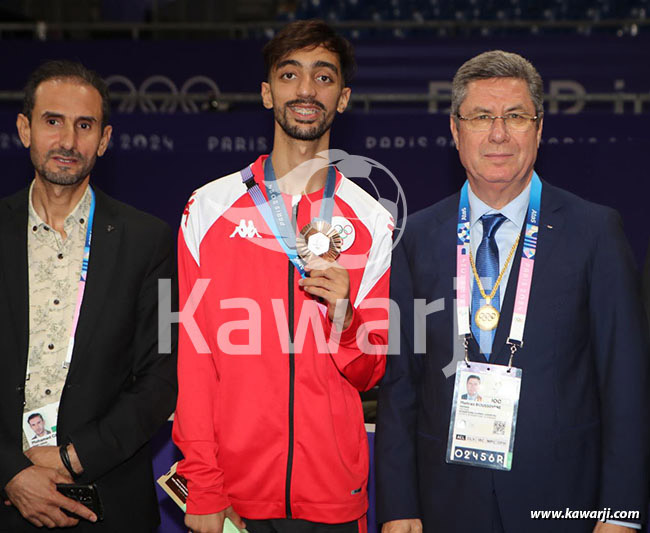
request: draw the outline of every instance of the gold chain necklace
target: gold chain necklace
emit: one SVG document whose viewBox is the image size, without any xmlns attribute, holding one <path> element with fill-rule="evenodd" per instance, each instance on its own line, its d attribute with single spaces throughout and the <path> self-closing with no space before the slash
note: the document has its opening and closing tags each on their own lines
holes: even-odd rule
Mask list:
<svg viewBox="0 0 650 533">
<path fill-rule="evenodd" d="M 471 249 L 469 254 L 469 258 L 476 284 L 482 297 L 486 303 L 476 311 L 474 319 L 477 325 L 481 330 L 490 331 L 497 327 L 500 315 L 499 311 L 490 303 L 494 297 L 505 273 L 513 257 L 518 245 L 520 235 L 518 235 L 516 240 L 509 253 L 502 269 L 491 291 L 490 295 L 486 294 L 476 268 Z"/>
</svg>

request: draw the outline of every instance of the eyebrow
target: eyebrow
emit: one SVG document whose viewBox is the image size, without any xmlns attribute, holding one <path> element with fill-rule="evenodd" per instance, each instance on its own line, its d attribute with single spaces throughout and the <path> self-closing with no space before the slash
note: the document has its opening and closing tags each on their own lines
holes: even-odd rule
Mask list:
<svg viewBox="0 0 650 533">
<path fill-rule="evenodd" d="M 311 64 L 311 68 L 328 68 L 334 72 L 334 73 L 338 74 L 338 69 L 336 65 L 330 62 L 322 60 L 318 60 Z M 278 70 L 289 65 L 298 67 L 302 68 L 303 64 L 298 61 L 294 59 L 286 59 L 277 63 L 276 70 Z"/>
<path fill-rule="evenodd" d="M 518 110 L 523 110 L 521 111 L 527 112 L 525 106 L 522 104 L 517 104 L 507 108 L 504 112 L 506 113 Z M 470 111 L 470 112 L 475 113 L 477 112 L 482 113 L 486 113 L 491 114 L 494 112 L 491 110 L 486 108 L 480 107 L 475 107 L 475 108 Z"/>
<path fill-rule="evenodd" d="M 48 111 L 44 111 L 41 116 L 43 118 L 65 118 L 63 114 L 56 112 Z M 86 121 L 95 123 L 98 122 L 97 118 L 90 116 L 81 116 L 77 117 L 75 121 Z"/>
<path fill-rule="evenodd" d="M 334 73 L 338 74 L 338 68 L 332 63 L 327 61 L 319 60 L 319 61 L 314 62 L 313 67 L 318 68 L 327 68 L 331 69 Z"/>
</svg>

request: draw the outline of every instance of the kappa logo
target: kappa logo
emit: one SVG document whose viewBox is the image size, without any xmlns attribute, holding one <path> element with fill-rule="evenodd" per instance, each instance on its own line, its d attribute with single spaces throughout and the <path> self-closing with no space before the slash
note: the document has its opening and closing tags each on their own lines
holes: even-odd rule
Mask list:
<svg viewBox="0 0 650 533">
<path fill-rule="evenodd" d="M 261 238 L 261 236 L 256 229 L 252 220 L 247 221 L 241 218 L 239 225 L 235 227 L 234 231 L 230 236 L 230 238 L 234 238 L 236 234 L 243 238 L 251 238 L 256 237 Z"/>
</svg>

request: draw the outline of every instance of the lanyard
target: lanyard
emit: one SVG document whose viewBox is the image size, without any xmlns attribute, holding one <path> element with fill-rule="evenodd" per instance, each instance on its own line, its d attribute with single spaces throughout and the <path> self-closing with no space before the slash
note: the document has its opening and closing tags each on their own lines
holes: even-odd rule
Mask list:
<svg viewBox="0 0 650 533">
<path fill-rule="evenodd" d="M 271 155 L 265 161 L 264 169 L 265 179 L 265 186 L 267 193 L 268 203 L 255 180 L 250 166 L 244 168 L 241 172 L 242 180 L 248 188 L 248 192 L 268 226 L 290 260 L 303 278 L 306 277 L 305 263 L 296 251 L 296 234 L 289 215 L 272 166 Z M 334 166 L 329 166 L 318 219 L 331 223 L 334 205 L 334 193 L 336 178 Z"/>
<path fill-rule="evenodd" d="M 511 346 L 511 353 L 510 364 L 517 348 L 523 346 L 524 328 L 527 314 L 537 243 L 542 184 L 537 174 L 533 171 L 522 254 L 517 284 L 514 309 L 509 337 L 507 341 Z M 457 312 L 458 334 L 465 337 L 467 347 L 467 340 L 471 334 L 470 317 L 470 263 L 469 259 L 470 243 L 470 209 L 468 197 L 468 182 L 466 181 L 461 190 L 458 215 L 457 236 L 457 267 L 456 271 L 457 293 Z"/>
<path fill-rule="evenodd" d="M 78 288 L 77 300 L 72 323 L 71 334 L 65 360 L 62 367 L 68 368 L 71 362 L 75 341 L 75 337 L 79 319 L 80 311 L 84 295 L 88 269 L 91 244 L 93 223 L 95 208 L 95 193 L 89 185 L 91 196 L 91 202 L 87 225 L 81 272 Z"/>
</svg>

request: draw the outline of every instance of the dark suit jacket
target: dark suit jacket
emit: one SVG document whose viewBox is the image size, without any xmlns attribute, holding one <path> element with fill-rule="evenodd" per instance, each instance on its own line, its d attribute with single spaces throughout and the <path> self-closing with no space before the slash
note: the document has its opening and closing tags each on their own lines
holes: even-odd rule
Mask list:
<svg viewBox="0 0 650 533">
<path fill-rule="evenodd" d="M 175 355 L 158 354 L 158 278 L 171 278 L 174 270 L 173 238 L 169 227 L 161 221 L 96 191 L 96 207 L 86 289 L 79 320 L 73 356 L 60 404 L 57 436 L 59 443 L 69 438 L 74 444 L 84 469 L 80 482 L 96 482 L 105 508 L 105 522 L 94 524 L 82 521 L 75 531 L 149 531 L 158 524 L 159 520 L 148 441 L 173 411 L 176 396 Z M 22 453 L 21 428 L 28 347 L 29 309 L 27 246 L 28 200 L 27 189 L 0 201 L 0 335 L 2 341 L 0 383 L 0 489 L 15 475 L 32 463 Z M 0 506 L 0 529 L 14 532 L 36 530 L 13 509 Z"/>
<path fill-rule="evenodd" d="M 523 347 L 517 353 L 513 364 L 523 370 L 512 471 L 506 472 L 446 463 L 445 459 L 455 374 L 446 377 L 442 370 L 452 359 L 452 344 L 457 337 L 454 322 L 458 193 L 409 218 L 404 236 L 394 252 L 391 281 L 391 296 L 400 305 L 402 326 L 400 355 L 389 355 L 386 374 L 380 387 L 376 442 L 378 518 L 381 522 L 402 518 L 422 517 L 426 532 L 455 533 L 489 532 L 497 505 L 506 532 L 591 532 L 595 521 L 531 521 L 530 510 L 598 510 L 608 506 L 613 510 L 638 510 L 644 515 L 647 508 L 648 434 L 648 340 L 637 275 L 617 212 L 588 202 L 544 182 L 537 253 Z M 506 290 L 502 316 L 496 333 L 491 363 L 507 365 L 509 349 L 505 343 L 510 328 L 521 250 L 521 242 Z M 444 297 L 445 309 L 426 317 L 426 355 L 414 355 L 413 297 L 431 301 Z M 486 362 L 473 338 L 470 343 L 470 360 Z"/>
<path fill-rule="evenodd" d="M 645 304 L 645 309 L 648 316 L 648 320 L 650 323 L 650 245 L 648 245 L 648 250 L 645 257 L 645 265 L 643 268 L 643 301 Z"/>
</svg>

